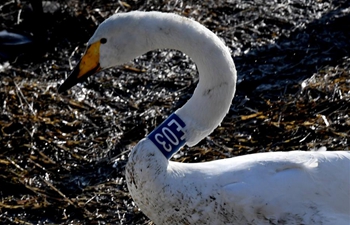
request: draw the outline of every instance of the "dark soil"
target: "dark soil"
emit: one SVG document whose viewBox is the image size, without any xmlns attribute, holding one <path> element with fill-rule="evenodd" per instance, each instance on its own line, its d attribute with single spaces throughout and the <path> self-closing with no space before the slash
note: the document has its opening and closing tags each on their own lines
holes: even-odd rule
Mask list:
<svg viewBox="0 0 350 225">
<path fill-rule="evenodd" d="M 237 67 L 239 78 L 236 95 L 229 113 L 219 128 L 193 148 L 186 147 L 171 160 L 186 162 L 201 162 L 259 152 L 270 151 L 310 150 L 324 146 L 329 150 L 349 150 L 350 136 L 350 2 L 346 0 L 340 1 L 282 1 L 278 0 L 228 1 L 78 1 L 58 1 L 44 2 L 43 10 L 22 0 L 0 2 L 0 28 L 27 36 L 28 43 L 5 43 L 0 37 L 0 144 L 0 224 L 152 224 L 135 205 L 128 192 L 124 177 L 124 168 L 130 151 L 137 142 L 151 131 L 172 112 L 187 101 L 197 84 L 198 76 L 193 62 L 181 53 L 173 50 L 161 50 L 147 53 L 126 65 L 103 72 L 70 90 L 68 95 L 57 94 L 57 88 L 67 76 L 85 49 L 84 43 L 89 39 L 98 24 L 114 13 L 135 10 L 156 10 L 177 13 L 200 22 L 220 36 L 230 48 Z"/>
</svg>

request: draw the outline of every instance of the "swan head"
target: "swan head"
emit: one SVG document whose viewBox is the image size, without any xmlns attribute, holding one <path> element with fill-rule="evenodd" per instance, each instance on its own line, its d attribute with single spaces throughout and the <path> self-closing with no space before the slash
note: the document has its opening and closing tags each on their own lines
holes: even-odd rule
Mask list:
<svg viewBox="0 0 350 225">
<path fill-rule="evenodd" d="M 147 27 L 149 23 L 148 18 L 146 18 L 142 12 L 132 12 L 134 13 L 116 14 L 109 18 L 99 25 L 93 36 L 90 39 L 87 44 L 87 48 L 81 59 L 69 76 L 59 88 L 58 91 L 60 93 L 66 91 L 76 84 L 83 81 L 88 77 L 102 70 L 118 65 L 124 64 L 148 51 L 147 47 L 150 43 L 146 33 L 150 33 Z"/>
</svg>

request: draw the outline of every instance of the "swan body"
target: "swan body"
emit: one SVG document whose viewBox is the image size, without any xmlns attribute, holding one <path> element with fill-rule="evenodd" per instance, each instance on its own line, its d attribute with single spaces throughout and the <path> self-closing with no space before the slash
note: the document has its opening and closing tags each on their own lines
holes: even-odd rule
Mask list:
<svg viewBox="0 0 350 225">
<path fill-rule="evenodd" d="M 185 144 L 192 146 L 211 133 L 220 123 L 228 111 L 235 92 L 236 80 L 236 70 L 228 49 L 218 37 L 197 22 L 170 13 L 150 12 L 131 12 L 114 15 L 101 24 L 89 41 L 87 50 L 74 71 L 60 87 L 58 92 L 63 92 L 87 77 L 103 69 L 125 63 L 148 51 L 160 48 L 168 48 L 180 50 L 189 55 L 196 63 L 200 77 L 198 85 L 191 99 L 144 139 L 133 148 L 126 166 L 126 177 L 129 190 L 134 200 L 145 214 L 157 224 L 245 224 L 257 225 L 272 224 L 307 224 L 350 225 L 350 151 L 319 151 L 309 152 L 301 151 L 261 153 L 202 163 L 179 163 L 168 160 Z"/>
</svg>

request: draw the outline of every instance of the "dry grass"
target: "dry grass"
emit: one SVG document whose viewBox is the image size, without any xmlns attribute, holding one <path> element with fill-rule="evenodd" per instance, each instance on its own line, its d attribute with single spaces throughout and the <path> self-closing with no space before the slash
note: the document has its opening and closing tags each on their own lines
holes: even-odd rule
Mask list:
<svg viewBox="0 0 350 225">
<path fill-rule="evenodd" d="M 0 117 L 1 136 L 0 174 L 0 222 L 8 224 L 67 224 L 92 223 L 147 224 L 151 223 L 138 209 L 129 196 L 124 177 L 124 168 L 129 152 L 135 144 L 173 111 L 185 103 L 194 89 L 197 82 L 195 66 L 190 59 L 175 51 L 157 51 L 148 53 L 125 66 L 109 70 L 72 89 L 68 95 L 57 95 L 57 88 L 70 71 L 69 63 L 75 64 L 84 48 L 83 44 L 94 30 L 96 25 L 115 11 L 126 11 L 134 9 L 172 11 L 194 18 L 218 33 L 228 44 L 232 50 L 239 74 L 238 92 L 229 113 L 219 128 L 207 138 L 191 149 L 186 147 L 175 157 L 177 161 L 188 162 L 205 161 L 264 151 L 287 151 L 297 149 L 308 150 L 324 146 L 332 150 L 349 150 L 350 106 L 350 62 L 348 49 L 349 31 L 345 28 L 335 28 L 338 20 L 349 19 L 349 14 L 342 10 L 349 7 L 346 2 L 319 3 L 312 5 L 280 4 L 278 9 L 272 4 L 249 4 L 244 2 L 224 3 L 205 1 L 201 4 L 190 1 L 136 3 L 132 1 L 111 3 L 70 1 L 61 3 L 60 12 L 44 14 L 50 26 L 47 31 L 49 40 L 43 53 L 34 58 L 29 52 L 14 61 L 0 64 L 0 99 L 2 103 Z M 14 24 L 17 13 L 23 6 L 10 4 L 1 8 L 4 28 Z M 327 43 L 326 35 L 333 38 Z M 329 22 L 333 23 L 332 28 L 326 26 Z M 12 25 L 20 29 L 26 26 Z M 325 31 L 314 33 L 318 28 Z M 332 49 L 326 45 L 333 43 Z M 314 40 L 323 40 L 322 44 Z"/>
</svg>

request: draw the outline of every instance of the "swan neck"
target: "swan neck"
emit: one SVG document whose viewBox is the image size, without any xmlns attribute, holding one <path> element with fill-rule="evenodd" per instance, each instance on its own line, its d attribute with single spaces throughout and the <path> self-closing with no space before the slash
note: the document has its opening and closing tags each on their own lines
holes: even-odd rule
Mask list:
<svg viewBox="0 0 350 225">
<path fill-rule="evenodd" d="M 193 95 L 186 104 L 175 112 L 186 125 L 185 130 L 186 144 L 192 146 L 196 144 L 201 140 L 208 135 L 220 124 L 230 108 L 231 102 L 234 96 L 236 83 L 236 71 L 235 66 L 228 49 L 222 41 L 212 32 L 197 22 L 185 18 L 175 19 L 171 17 L 166 19 L 161 23 L 154 25 L 159 32 L 150 32 L 149 40 L 152 40 L 157 45 L 153 48 L 169 48 L 179 50 L 188 55 L 195 63 L 197 67 L 199 76 L 199 82 L 195 90 Z"/>
</svg>

